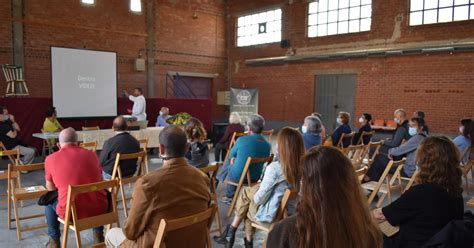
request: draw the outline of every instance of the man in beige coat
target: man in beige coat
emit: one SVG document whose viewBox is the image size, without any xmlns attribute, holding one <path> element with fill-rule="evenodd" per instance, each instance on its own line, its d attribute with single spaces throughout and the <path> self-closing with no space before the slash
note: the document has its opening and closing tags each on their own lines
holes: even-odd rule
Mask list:
<svg viewBox="0 0 474 248">
<path fill-rule="evenodd" d="M 209 179 L 206 175 L 194 167 L 188 165 L 185 160 L 184 155 L 188 147 L 186 135 L 180 127 L 170 126 L 163 129 L 160 135 L 160 153 L 164 160 L 163 167 L 144 176 L 135 183 L 130 212 L 123 228 L 113 228 L 107 233 L 106 240 L 107 247 L 152 247 L 154 243 L 161 219 L 173 219 L 192 215 L 207 209 L 211 200 Z M 194 247 L 206 247 L 206 222 L 189 228 L 168 233 L 165 239 L 166 247 L 171 248 L 190 247 L 190 243 Z"/>
</svg>

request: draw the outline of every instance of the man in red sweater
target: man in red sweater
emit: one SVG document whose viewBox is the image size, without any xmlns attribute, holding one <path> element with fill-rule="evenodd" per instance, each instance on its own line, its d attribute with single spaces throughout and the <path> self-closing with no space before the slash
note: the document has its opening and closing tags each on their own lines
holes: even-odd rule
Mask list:
<svg viewBox="0 0 474 248">
<path fill-rule="evenodd" d="M 102 181 L 102 173 L 98 159 L 95 153 L 77 146 L 77 135 L 74 129 L 68 128 L 60 132 L 59 141 L 60 150 L 48 156 L 45 162 L 45 170 L 46 188 L 50 191 L 58 190 L 58 198 L 45 207 L 45 211 L 50 239 L 45 247 L 59 247 L 60 231 L 59 227 L 58 216 L 64 220 L 66 208 L 68 189 L 69 185 L 79 185 L 93 183 Z M 76 196 L 75 201 L 77 213 L 79 219 L 102 214 L 107 211 L 107 196 L 104 190 L 100 192 L 86 193 Z M 103 226 L 92 229 L 94 232 L 94 242 L 103 242 Z"/>
</svg>

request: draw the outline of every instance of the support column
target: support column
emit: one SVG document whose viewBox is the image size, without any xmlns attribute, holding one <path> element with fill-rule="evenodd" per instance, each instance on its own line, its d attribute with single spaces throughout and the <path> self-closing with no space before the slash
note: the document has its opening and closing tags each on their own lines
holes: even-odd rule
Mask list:
<svg viewBox="0 0 474 248">
<path fill-rule="evenodd" d="M 146 13 L 147 37 L 146 47 L 147 55 L 147 87 L 148 97 L 154 97 L 155 71 L 155 0 L 147 0 Z"/>
<path fill-rule="evenodd" d="M 11 7 L 12 5 L 12 26 L 13 52 L 14 64 L 20 66 L 24 67 L 24 53 L 23 30 L 23 0 L 11 0 L 12 2 Z"/>
</svg>

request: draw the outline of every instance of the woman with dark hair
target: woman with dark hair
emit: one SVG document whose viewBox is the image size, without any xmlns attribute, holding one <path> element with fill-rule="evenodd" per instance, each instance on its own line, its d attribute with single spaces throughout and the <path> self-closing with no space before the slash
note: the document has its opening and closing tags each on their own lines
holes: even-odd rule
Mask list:
<svg viewBox="0 0 474 248">
<path fill-rule="evenodd" d="M 352 163 L 341 151 L 333 147 L 316 146 L 309 150 L 302 160 L 303 167 L 299 200 L 296 214 L 277 223 L 268 236 L 267 247 L 276 248 L 285 247 L 310 248 L 343 248 L 347 247 L 358 248 L 376 248 L 382 246 L 382 235 L 370 213 L 367 202 L 355 173 Z"/>
<path fill-rule="evenodd" d="M 198 168 L 203 167 L 209 165 L 209 149 L 207 145 L 204 141 L 206 140 L 207 134 L 201 121 L 197 118 L 191 117 L 185 125 L 185 132 L 188 138 L 189 145 L 189 149 L 185 155 L 187 162 L 191 165 Z"/>
<path fill-rule="evenodd" d="M 43 124 L 43 131 L 46 132 L 58 132 L 64 129 L 58 121 L 56 115 L 57 115 L 55 107 L 51 106 L 50 108 L 49 106 L 46 112 L 46 116 L 45 120 Z"/>
<path fill-rule="evenodd" d="M 351 129 L 349 125 L 350 119 L 350 114 L 346 112 L 339 112 L 338 116 L 336 121 L 338 126 L 333 133 L 331 138 L 333 146 L 337 146 L 338 142 L 339 142 L 340 138 L 343 134 L 347 134 L 351 133 Z M 343 147 L 348 147 L 350 144 L 350 140 L 348 139 L 343 141 Z"/>
<path fill-rule="evenodd" d="M 358 122 L 359 122 L 361 126 L 357 133 L 355 135 L 353 139 L 353 143 L 355 146 L 358 142 L 363 132 L 371 132 L 372 130 L 372 128 L 370 122 L 372 119 L 372 118 L 371 114 L 367 113 L 363 113 L 361 117 L 359 118 Z M 363 140 L 363 144 L 366 145 L 370 142 L 371 137 L 364 137 Z"/>
<path fill-rule="evenodd" d="M 292 188 L 298 191 L 301 172 L 300 161 L 305 152 L 303 139 L 300 133 L 292 128 L 288 127 L 281 129 L 277 137 L 277 148 L 279 156 L 279 160 L 272 163 L 266 167 L 261 184 L 251 187 L 245 187 L 237 199 L 235 216 L 231 224 L 227 225 L 225 231 L 219 236 L 215 236 L 214 239 L 217 243 L 226 245 L 226 248 L 232 247 L 235 239 L 235 232 L 242 221 L 245 221 L 245 231 L 246 235 L 244 242 L 246 248 L 254 246 L 252 239 L 255 229 L 251 224 L 253 222 L 262 222 L 267 225 L 273 221 L 278 210 L 281 200 L 286 189 Z"/>
<path fill-rule="evenodd" d="M 420 247 L 447 224 L 454 219 L 461 219 L 464 211 L 464 205 L 462 195 L 462 172 L 459 166 L 459 152 L 455 145 L 449 138 L 442 136 L 433 136 L 423 140 L 416 153 L 416 163 L 419 168 L 419 173 L 416 179 L 417 184 L 411 188 L 398 199 L 386 207 L 379 209 L 375 209 L 373 212 L 374 217 L 379 220 L 387 220 L 391 225 L 400 227 L 400 231 L 396 235 L 384 240 L 384 247 Z"/>
<path fill-rule="evenodd" d="M 459 129 L 461 135 L 457 136 L 453 141 L 459 150 L 462 155 L 466 148 L 470 149 L 472 145 L 472 138 L 474 135 L 474 122 L 470 119 L 464 119 L 462 120 L 461 121 L 461 125 Z M 464 159 L 463 157 L 463 162 L 467 161 L 469 158 L 470 152 L 466 152 Z"/>
</svg>

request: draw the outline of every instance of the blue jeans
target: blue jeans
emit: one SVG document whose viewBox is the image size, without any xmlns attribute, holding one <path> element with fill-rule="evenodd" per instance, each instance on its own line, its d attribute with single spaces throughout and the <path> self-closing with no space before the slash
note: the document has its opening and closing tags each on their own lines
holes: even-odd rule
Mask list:
<svg viewBox="0 0 474 248">
<path fill-rule="evenodd" d="M 102 171 L 102 173 L 104 180 L 111 180 L 112 179 L 112 175 L 111 175 L 104 171 Z"/>
<path fill-rule="evenodd" d="M 226 197 L 231 198 L 234 196 L 235 192 L 237 187 L 233 185 L 227 184 L 226 193 Z M 235 183 L 238 183 L 240 179 L 241 175 L 233 175 L 229 170 L 228 176 L 228 180 Z"/>
<path fill-rule="evenodd" d="M 48 234 L 51 238 L 55 240 L 59 240 L 61 235 L 60 230 L 60 224 L 58 220 L 58 216 L 56 212 L 56 207 L 58 202 L 57 199 L 52 202 L 49 205 L 45 206 L 45 212 L 48 228 Z M 96 233 L 103 233 L 103 226 L 99 227 L 93 228 L 93 232 Z"/>
</svg>

